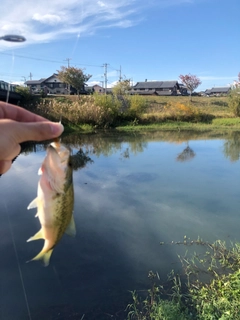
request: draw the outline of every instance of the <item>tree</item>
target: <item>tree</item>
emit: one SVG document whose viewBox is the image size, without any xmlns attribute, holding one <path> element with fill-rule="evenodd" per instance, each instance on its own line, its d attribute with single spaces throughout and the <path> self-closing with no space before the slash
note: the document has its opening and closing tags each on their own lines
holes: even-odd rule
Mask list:
<svg viewBox="0 0 240 320">
<path fill-rule="evenodd" d="M 182 162 L 190 160 L 194 158 L 195 156 L 195 154 L 193 150 L 187 145 L 187 147 L 179 154 L 178 155 L 176 159 L 178 161 Z"/>
<path fill-rule="evenodd" d="M 28 102 L 30 99 L 31 101 L 32 95 L 30 91 L 29 87 L 20 86 L 16 86 L 15 89 L 16 92 L 22 96 L 24 102 Z"/>
<path fill-rule="evenodd" d="M 192 101 L 192 92 L 202 83 L 199 78 L 195 75 L 188 74 L 186 75 L 180 75 L 179 77 L 184 85 L 185 85 L 190 92 L 190 95 Z"/>
<path fill-rule="evenodd" d="M 240 71 L 238 75 L 238 80 L 235 80 L 233 84 L 233 88 L 240 88 Z"/>
<path fill-rule="evenodd" d="M 236 84 L 235 88 L 233 88 L 228 96 L 228 105 L 230 109 L 236 117 L 240 117 L 240 86 L 237 86 Z"/>
<path fill-rule="evenodd" d="M 91 77 L 92 76 L 88 74 L 84 74 L 83 69 L 81 69 L 73 67 L 67 67 L 61 66 L 61 71 L 57 70 L 59 80 L 71 86 L 77 90 L 77 94 L 79 95 L 80 91 L 82 91 L 84 89 L 84 85 Z"/>
<path fill-rule="evenodd" d="M 112 89 L 113 94 L 118 95 L 125 95 L 131 88 L 130 83 L 130 79 L 124 79 L 126 80 L 119 81 Z"/>
</svg>

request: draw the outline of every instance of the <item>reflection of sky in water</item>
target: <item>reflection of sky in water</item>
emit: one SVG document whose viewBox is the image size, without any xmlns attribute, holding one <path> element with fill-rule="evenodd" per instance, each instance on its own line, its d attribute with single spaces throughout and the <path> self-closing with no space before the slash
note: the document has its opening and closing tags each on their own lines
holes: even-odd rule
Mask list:
<svg viewBox="0 0 240 320">
<path fill-rule="evenodd" d="M 123 151 L 129 146 L 126 141 L 119 150 L 109 156 L 90 154 L 93 163 L 80 170 L 74 172 L 75 198 L 75 218 L 77 229 L 77 235 L 75 239 L 65 236 L 54 250 L 49 268 L 43 268 L 39 262 L 26 264 L 24 263 L 39 252 L 42 246 L 42 241 L 26 242 L 39 228 L 39 220 L 34 218 L 35 210 L 26 210 L 27 205 L 36 196 L 38 177 L 37 172 L 46 152 L 33 153 L 19 156 L 8 173 L 0 178 L 1 208 L 0 226 L 2 239 L 0 249 L 2 259 L 0 263 L 2 290 L 7 290 L 8 294 L 2 297 L 0 307 L 3 318 L 12 319 L 28 319 L 13 244 L 15 240 L 20 269 L 22 272 L 30 309 L 34 319 L 52 319 L 50 315 L 61 310 L 62 314 L 74 312 L 81 314 L 97 310 L 113 312 L 122 308 L 129 302 L 130 296 L 127 290 L 142 289 L 148 286 L 147 275 L 149 270 L 157 271 L 164 278 L 177 262 L 176 253 L 185 253 L 185 248 L 173 246 L 159 246 L 160 241 L 170 242 L 182 240 L 185 234 L 195 240 L 198 236 L 208 241 L 230 238 L 239 241 L 239 174 L 239 162 L 230 163 L 222 153 L 223 140 L 195 140 L 188 143 L 196 155 L 191 161 L 181 162 L 176 161 L 177 155 L 186 148 L 186 143 L 148 142 L 143 152 L 133 154 L 130 149 L 129 158 L 123 158 Z M 10 308 L 14 300 L 15 308 Z M 11 229 L 14 237 L 12 240 Z"/>
</svg>

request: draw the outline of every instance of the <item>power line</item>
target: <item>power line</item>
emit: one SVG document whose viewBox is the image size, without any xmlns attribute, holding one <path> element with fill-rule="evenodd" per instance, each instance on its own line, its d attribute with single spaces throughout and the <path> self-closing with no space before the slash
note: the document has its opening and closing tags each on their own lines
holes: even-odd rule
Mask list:
<svg viewBox="0 0 240 320">
<path fill-rule="evenodd" d="M 13 55 L 16 57 L 28 59 L 42 61 L 57 63 L 61 63 L 61 61 L 53 60 L 45 59 L 34 57 L 27 56 L 16 54 Z M 12 54 L 10 53 L 6 53 L 0 52 L 1 55 L 5 55 L 12 56 Z"/>
<path fill-rule="evenodd" d="M 57 60 L 46 59 L 34 57 L 17 54 L 14 54 L 15 58 L 16 57 L 27 59 L 33 60 L 42 61 L 48 62 L 61 64 L 62 62 L 63 61 Z M 103 66 L 99 65 L 83 64 L 78 63 L 74 63 L 74 65 L 78 65 L 94 67 L 99 67 L 99 68 Z M 2 55 L 12 56 L 12 53 L 0 52 L 1 56 Z"/>
</svg>

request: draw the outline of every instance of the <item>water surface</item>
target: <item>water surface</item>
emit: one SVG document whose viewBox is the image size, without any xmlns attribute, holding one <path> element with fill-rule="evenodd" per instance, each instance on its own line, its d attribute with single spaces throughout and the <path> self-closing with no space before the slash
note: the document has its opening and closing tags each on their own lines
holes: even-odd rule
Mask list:
<svg viewBox="0 0 240 320">
<path fill-rule="evenodd" d="M 64 235 L 54 250 L 49 267 L 45 268 L 40 261 L 25 263 L 40 251 L 44 242 L 40 240 L 26 243 L 27 239 L 36 233 L 40 228 L 39 221 L 35 217 L 35 210 L 27 210 L 27 205 L 36 197 L 38 178 L 37 172 L 43 160 L 47 143 L 35 145 L 24 145 L 21 153 L 14 163 L 11 170 L 0 178 L 0 236 L 0 282 L 1 286 L 0 319 L 40 320 L 45 319 L 80 319 L 84 315 L 84 319 L 124 319 L 124 309 L 131 300 L 130 290 L 144 290 L 149 287 L 147 275 L 150 270 L 157 271 L 162 279 L 174 268 L 181 268 L 177 255 L 185 253 L 185 248 L 169 244 L 173 241 L 181 241 L 185 234 L 193 240 L 199 236 L 207 241 L 214 241 L 218 239 L 229 239 L 233 241 L 240 241 L 239 231 L 240 223 L 239 209 L 240 205 L 239 189 L 240 181 L 240 136 L 239 132 L 224 134 L 198 134 L 190 132 L 178 133 L 163 132 L 120 134 L 109 132 L 87 135 L 67 135 L 62 140 L 71 147 L 74 155 L 75 219 L 77 231 L 76 239 Z M 162 240 L 166 245 L 161 246 Z"/>
</svg>

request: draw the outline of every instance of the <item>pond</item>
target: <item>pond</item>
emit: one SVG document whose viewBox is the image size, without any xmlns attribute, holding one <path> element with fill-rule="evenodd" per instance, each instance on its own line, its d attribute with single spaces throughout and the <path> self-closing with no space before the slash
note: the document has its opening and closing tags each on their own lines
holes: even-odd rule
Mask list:
<svg viewBox="0 0 240 320">
<path fill-rule="evenodd" d="M 186 248 L 170 244 L 182 240 L 185 235 L 193 239 L 201 238 L 207 241 L 223 240 L 240 241 L 240 161 L 240 132 L 231 132 L 224 134 L 184 132 L 157 132 L 120 134 L 114 131 L 87 135 L 73 134 L 64 136 L 62 142 L 70 146 L 75 157 L 73 174 L 75 194 L 75 203 L 74 214 L 77 231 L 75 239 L 65 235 L 54 249 L 49 266 L 45 268 L 40 261 L 26 262 L 40 252 L 43 244 L 42 240 L 27 243 L 26 240 L 37 232 L 40 227 L 39 220 L 35 218 L 35 210 L 27 210 L 27 206 L 36 197 L 38 178 L 37 172 L 45 156 L 47 143 L 39 144 L 26 144 L 22 146 L 22 152 L 14 162 L 11 170 L 0 178 L 0 237 L 0 282 L 1 286 L 0 319 L 17 320 L 31 319 L 35 320 L 66 319 L 125 319 L 124 310 L 131 299 L 131 290 L 145 291 L 149 286 L 148 273 L 152 269 L 164 280 L 172 269 L 182 268 L 177 255 L 184 254 Z"/>
</svg>

